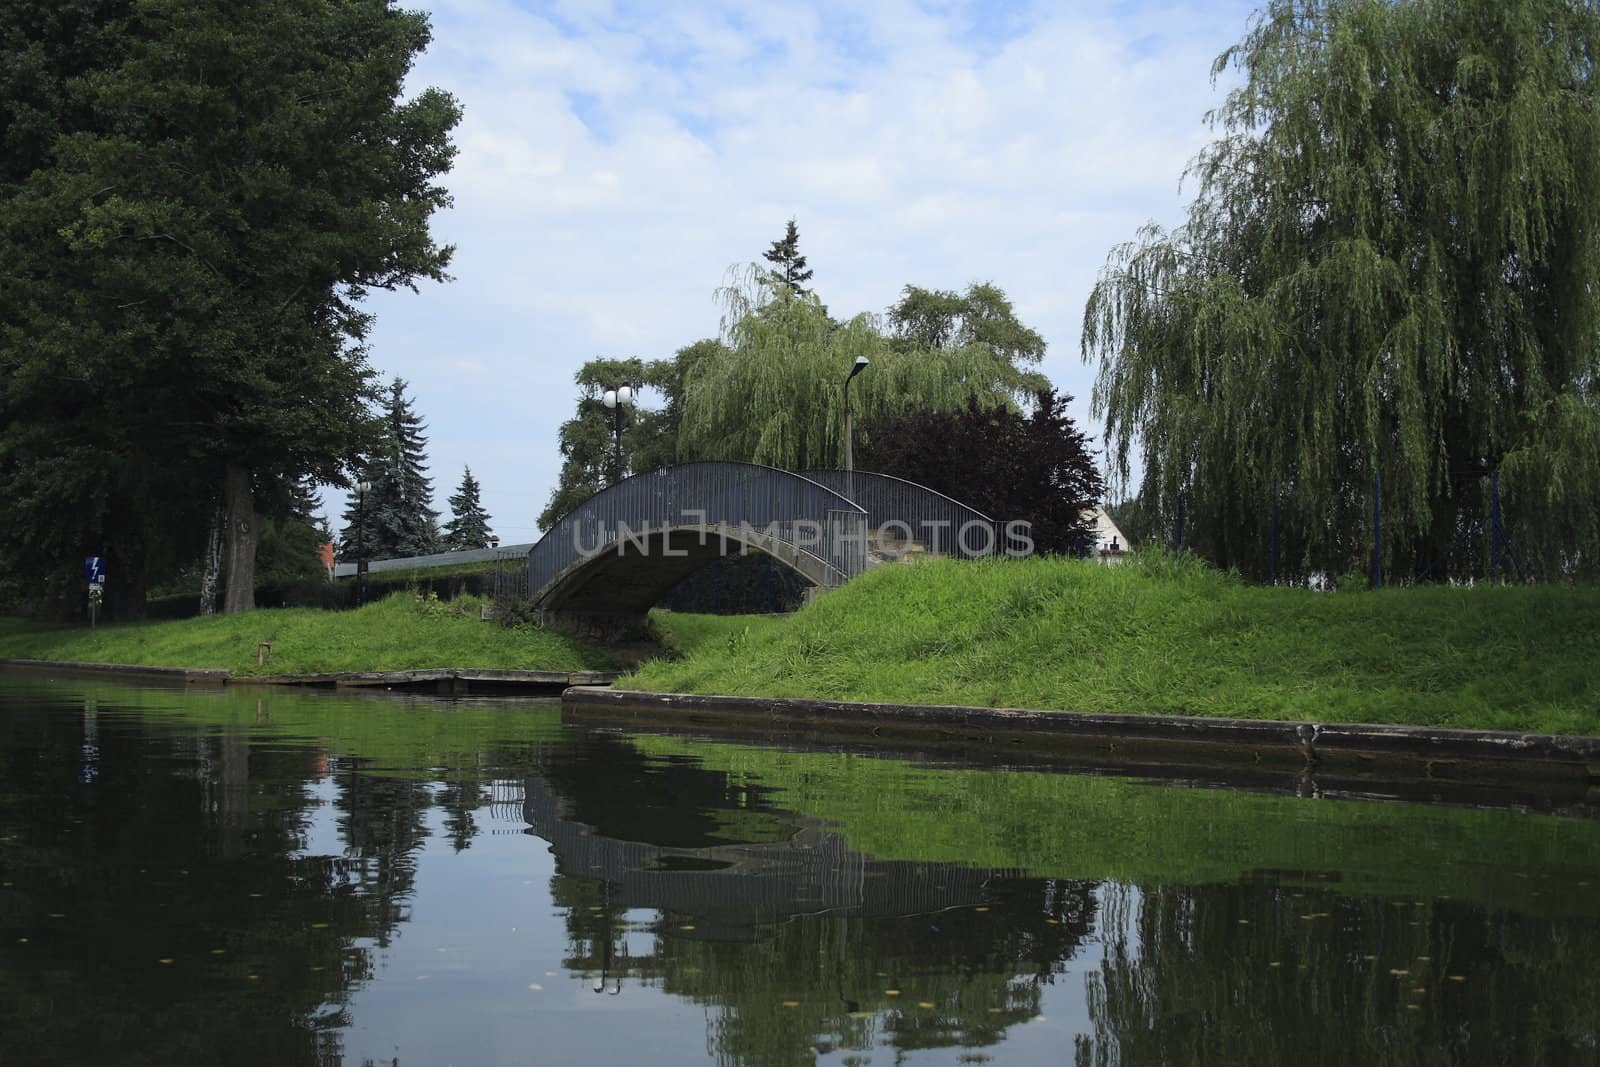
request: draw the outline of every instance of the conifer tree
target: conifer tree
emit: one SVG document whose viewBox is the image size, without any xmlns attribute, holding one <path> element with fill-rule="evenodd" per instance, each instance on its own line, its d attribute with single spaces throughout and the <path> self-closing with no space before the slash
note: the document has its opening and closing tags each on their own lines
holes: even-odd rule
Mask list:
<svg viewBox="0 0 1600 1067">
<path fill-rule="evenodd" d="M 399 558 L 432 553 L 437 550 L 437 513 L 432 507 L 431 480 L 427 477 L 425 423 L 414 411 L 406 394 L 407 383 L 397 376 L 392 382 L 383 420 L 383 438 L 380 448 L 365 467 L 370 488 L 364 493 L 353 494 L 345 512 L 346 528 L 341 538 L 348 551 L 357 550 L 367 558 Z"/>
<path fill-rule="evenodd" d="M 773 265 L 774 272 L 794 295 L 807 295 L 811 291 L 802 285 L 811 279 L 814 272 L 807 268 L 806 257 L 798 252 L 798 233 L 796 220 L 792 218 L 787 222 L 785 235 L 782 239 L 772 242 L 770 249 L 764 253 L 764 258 Z"/>
<path fill-rule="evenodd" d="M 444 548 L 454 551 L 486 548 L 490 546 L 491 532 L 489 525 L 490 517 L 482 507 L 480 499 L 480 484 L 466 467 L 458 490 L 447 500 L 453 517 L 444 527 Z"/>
</svg>

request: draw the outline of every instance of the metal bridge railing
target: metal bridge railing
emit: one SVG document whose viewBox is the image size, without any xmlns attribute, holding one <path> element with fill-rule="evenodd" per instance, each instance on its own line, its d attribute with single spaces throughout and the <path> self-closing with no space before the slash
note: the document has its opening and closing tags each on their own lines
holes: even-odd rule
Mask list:
<svg viewBox="0 0 1600 1067">
<path fill-rule="evenodd" d="M 604 490 L 558 521 L 528 553 L 529 593 L 536 600 L 579 561 L 607 551 L 625 536 L 642 543 L 646 532 L 690 526 L 722 526 L 748 530 L 814 556 L 828 564 L 827 584 L 839 584 L 866 569 L 867 515 L 863 509 L 834 490 L 798 474 L 769 467 L 731 462 L 686 463 L 632 476 Z"/>
<path fill-rule="evenodd" d="M 971 507 L 917 483 L 878 473 L 829 469 L 802 471 L 802 476 L 827 487 L 858 504 L 866 512 L 868 528 L 877 536 L 893 535 L 900 540 L 916 543 L 928 552 L 964 558 L 981 558 L 999 553 L 1004 547 L 1000 540 L 1001 531 L 995 520 Z"/>
</svg>

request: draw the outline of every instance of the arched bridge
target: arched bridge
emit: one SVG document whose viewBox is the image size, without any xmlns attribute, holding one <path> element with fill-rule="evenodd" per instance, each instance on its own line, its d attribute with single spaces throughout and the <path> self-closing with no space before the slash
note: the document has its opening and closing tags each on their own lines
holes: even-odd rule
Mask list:
<svg viewBox="0 0 1600 1067">
<path fill-rule="evenodd" d="M 995 525 L 987 516 L 922 486 L 886 475 L 828 470 L 797 473 L 760 465 L 726 462 L 685 463 L 635 475 L 605 489 L 558 521 L 528 553 L 530 597 L 544 620 L 600 636 L 616 636 L 642 627 L 648 611 L 685 577 L 726 554 L 755 551 L 769 555 L 821 589 L 840 585 L 882 558 L 913 550 L 967 556 L 989 555 L 997 549 Z"/>
</svg>

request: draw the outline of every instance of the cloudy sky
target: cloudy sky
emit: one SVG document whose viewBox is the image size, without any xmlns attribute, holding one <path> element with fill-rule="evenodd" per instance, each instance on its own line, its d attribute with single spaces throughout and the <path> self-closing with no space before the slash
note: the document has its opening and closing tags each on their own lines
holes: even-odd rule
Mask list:
<svg viewBox="0 0 1600 1067">
<path fill-rule="evenodd" d="M 1208 136 L 1203 115 L 1221 99 L 1210 78 L 1211 60 L 1244 33 L 1255 2 L 1068 0 L 1052 3 L 877 2 L 842 4 L 461 0 L 411 1 L 431 13 L 435 42 L 415 71 L 414 86 L 435 85 L 456 94 L 464 108 L 456 167 L 446 180 L 456 204 L 435 223 L 439 237 L 458 246 L 453 283 L 373 296 L 372 360 L 383 376 L 405 377 L 428 424 L 437 507 L 471 465 L 503 544 L 537 539 L 535 520 L 558 476 L 557 427 L 573 411 L 575 370 L 593 356 L 661 358 L 719 328 L 713 293 L 731 265 L 754 261 L 794 216 L 819 294 L 836 316 L 885 311 L 905 284 L 956 289 L 981 279 L 998 283 L 1050 345 L 1045 369 L 1086 422 L 1092 373 L 1078 355 L 1083 303 L 1109 250 L 1150 220 L 1172 225 L 1182 217 L 1181 170 Z M 341 494 L 327 492 L 329 511 L 343 507 Z"/>
</svg>

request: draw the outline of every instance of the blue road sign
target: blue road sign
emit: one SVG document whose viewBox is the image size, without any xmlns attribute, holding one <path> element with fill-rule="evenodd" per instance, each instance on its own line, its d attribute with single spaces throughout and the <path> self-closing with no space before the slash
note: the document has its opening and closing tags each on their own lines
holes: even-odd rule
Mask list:
<svg viewBox="0 0 1600 1067">
<path fill-rule="evenodd" d="M 84 570 L 85 580 L 90 584 L 105 584 L 105 558 L 98 556 L 86 556 L 84 562 Z"/>
</svg>

